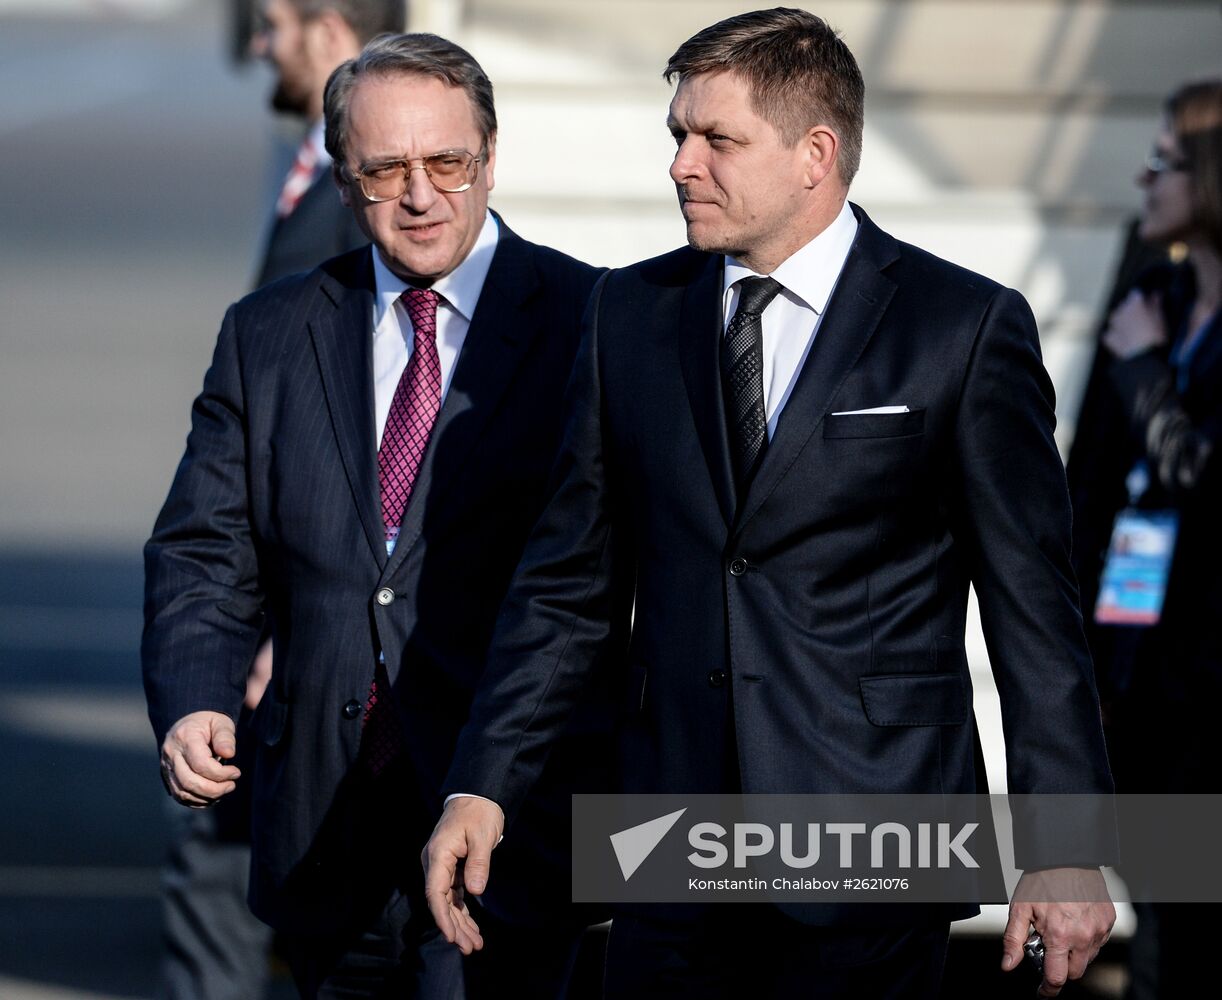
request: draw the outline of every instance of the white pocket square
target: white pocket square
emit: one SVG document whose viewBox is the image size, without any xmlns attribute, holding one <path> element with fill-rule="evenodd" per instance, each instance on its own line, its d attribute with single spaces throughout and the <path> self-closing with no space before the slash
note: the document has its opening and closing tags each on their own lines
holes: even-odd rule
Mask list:
<svg viewBox="0 0 1222 1000">
<path fill-rule="evenodd" d="M 909 407 L 906 405 L 895 405 L 893 406 L 884 406 L 855 410 L 834 412 L 832 416 L 853 415 L 878 414 L 896 414 L 909 412 Z"/>
</svg>

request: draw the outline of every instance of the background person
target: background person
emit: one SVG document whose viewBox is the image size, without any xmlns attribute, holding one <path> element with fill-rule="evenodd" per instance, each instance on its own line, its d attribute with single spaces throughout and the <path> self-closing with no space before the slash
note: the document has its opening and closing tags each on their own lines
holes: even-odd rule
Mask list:
<svg viewBox="0 0 1222 1000">
<path fill-rule="evenodd" d="M 1181 252 L 1142 272 L 1109 317 L 1069 462 L 1078 539 L 1077 557 L 1093 651 L 1106 699 L 1109 746 L 1119 791 L 1137 793 L 1210 793 L 1218 790 L 1213 747 L 1214 710 L 1222 693 L 1222 649 L 1217 624 L 1222 612 L 1222 490 L 1216 453 L 1222 422 L 1222 216 L 1222 79 L 1186 83 L 1170 96 L 1151 151 L 1136 180 L 1144 195 L 1138 233 L 1142 240 Z M 1205 974 L 1215 908 L 1159 904 L 1137 906 L 1139 925 L 1133 948 L 1132 995 L 1138 998 L 1188 995 Z M 1164 573 L 1165 597 L 1155 620 L 1124 624 L 1122 613 L 1096 606 L 1116 516 L 1127 507 L 1149 516 L 1174 515 L 1175 533 Z"/>
<path fill-rule="evenodd" d="M 404 31 L 408 10 L 405 0 L 261 0 L 250 51 L 271 64 L 277 77 L 270 101 L 273 110 L 302 120 L 307 132 L 283 181 L 273 209 L 273 217 L 255 284 L 256 288 L 283 276 L 311 269 L 324 260 L 364 244 L 367 240 L 348 209 L 342 205 L 331 180 L 331 158 L 324 144 L 323 95 L 327 79 L 338 65 L 356 56 L 364 45 L 379 33 Z"/>
</svg>

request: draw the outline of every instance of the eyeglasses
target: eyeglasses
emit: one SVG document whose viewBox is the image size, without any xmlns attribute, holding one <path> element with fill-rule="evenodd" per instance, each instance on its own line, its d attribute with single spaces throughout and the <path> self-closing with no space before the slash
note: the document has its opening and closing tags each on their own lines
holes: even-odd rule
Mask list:
<svg viewBox="0 0 1222 1000">
<path fill-rule="evenodd" d="M 445 193 L 458 193 L 468 190 L 477 180 L 479 162 L 486 157 L 487 148 L 485 144 L 477 155 L 464 150 L 448 150 L 418 158 L 391 160 L 369 164 L 352 171 L 367 201 L 378 203 L 400 198 L 407 189 L 411 170 L 423 170 L 436 190 Z"/>
<path fill-rule="evenodd" d="M 1183 158 L 1174 159 L 1155 148 L 1147 156 L 1144 162 L 1145 170 L 1151 174 L 1157 175 L 1169 172 L 1177 172 L 1187 170 L 1189 166 L 1187 159 Z"/>
</svg>

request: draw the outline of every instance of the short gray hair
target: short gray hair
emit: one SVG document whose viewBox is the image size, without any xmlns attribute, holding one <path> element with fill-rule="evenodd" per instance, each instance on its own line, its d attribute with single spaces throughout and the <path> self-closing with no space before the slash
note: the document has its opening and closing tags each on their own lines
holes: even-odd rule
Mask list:
<svg viewBox="0 0 1222 1000">
<path fill-rule="evenodd" d="M 495 136 L 497 127 L 492 84 L 478 63 L 465 49 L 437 35 L 426 33 L 382 34 L 367 44 L 359 56 L 340 65 L 329 78 L 324 94 L 325 146 L 336 165 L 345 171 L 349 108 L 352 90 L 362 77 L 419 76 L 432 77 L 464 90 L 471 102 L 475 121 L 485 144 Z"/>
</svg>

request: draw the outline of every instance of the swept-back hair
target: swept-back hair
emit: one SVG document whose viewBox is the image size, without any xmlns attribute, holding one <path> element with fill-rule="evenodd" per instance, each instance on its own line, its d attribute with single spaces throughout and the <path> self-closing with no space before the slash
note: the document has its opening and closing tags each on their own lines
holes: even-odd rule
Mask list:
<svg viewBox="0 0 1222 1000">
<path fill-rule="evenodd" d="M 422 76 L 440 79 L 447 84 L 464 90 L 471 102 L 475 120 L 484 143 L 490 142 L 497 130 L 492 84 L 476 60 L 465 49 L 450 41 L 430 33 L 380 35 L 369 43 L 356 58 L 341 64 L 329 78 L 324 95 L 325 145 L 339 169 L 346 171 L 346 150 L 348 134 L 348 117 L 351 94 L 357 82 L 365 76 Z"/>
</svg>

